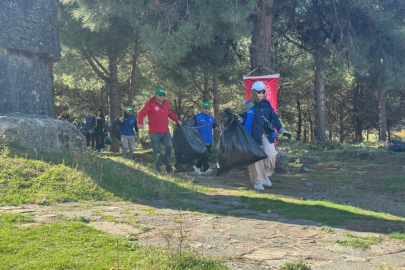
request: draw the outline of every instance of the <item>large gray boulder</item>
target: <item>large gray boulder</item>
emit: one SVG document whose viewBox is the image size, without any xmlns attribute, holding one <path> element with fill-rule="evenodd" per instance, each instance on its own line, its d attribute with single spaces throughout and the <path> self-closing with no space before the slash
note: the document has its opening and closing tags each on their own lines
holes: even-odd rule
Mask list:
<svg viewBox="0 0 405 270">
<path fill-rule="evenodd" d="M 33 116 L 16 113 L 5 115 L 0 115 L 0 141 L 1 145 L 6 145 L 10 143 L 20 145 L 25 147 L 47 152 L 64 152 L 64 153 L 84 151 L 87 147 L 85 138 L 77 128 L 72 124 L 66 121 L 57 120 L 46 116 Z"/>
<path fill-rule="evenodd" d="M 275 172 L 278 173 L 284 173 L 288 171 L 288 167 L 289 159 L 288 154 L 282 151 L 278 151 L 276 158 L 276 165 Z"/>
</svg>

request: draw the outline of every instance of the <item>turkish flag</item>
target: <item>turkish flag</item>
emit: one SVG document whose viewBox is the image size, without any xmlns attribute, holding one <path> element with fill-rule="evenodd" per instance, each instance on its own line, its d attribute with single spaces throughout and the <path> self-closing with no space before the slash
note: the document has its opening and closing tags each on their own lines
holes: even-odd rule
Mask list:
<svg viewBox="0 0 405 270">
<path fill-rule="evenodd" d="M 266 91 L 265 99 L 269 100 L 272 107 L 277 114 L 277 92 L 278 86 L 279 74 L 271 74 L 273 75 L 257 76 L 250 76 L 252 77 L 244 76 L 243 78 L 245 87 L 246 101 L 249 101 L 251 98 L 251 88 L 254 82 L 258 81 L 262 81 L 265 85 Z"/>
</svg>

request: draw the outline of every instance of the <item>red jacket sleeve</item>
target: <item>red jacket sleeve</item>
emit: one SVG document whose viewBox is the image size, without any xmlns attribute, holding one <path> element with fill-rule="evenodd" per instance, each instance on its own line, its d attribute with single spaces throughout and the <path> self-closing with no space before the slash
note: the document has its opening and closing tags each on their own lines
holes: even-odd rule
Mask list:
<svg viewBox="0 0 405 270">
<path fill-rule="evenodd" d="M 173 120 L 173 121 L 177 123 L 179 119 L 178 118 L 172 111 L 170 107 L 169 106 L 169 110 L 168 117 Z"/>
<path fill-rule="evenodd" d="M 138 125 L 144 124 L 143 123 L 143 121 L 144 117 L 148 115 L 150 111 L 150 107 L 151 108 L 147 102 L 144 107 L 141 110 L 138 115 L 138 120 L 137 118 Z"/>
</svg>

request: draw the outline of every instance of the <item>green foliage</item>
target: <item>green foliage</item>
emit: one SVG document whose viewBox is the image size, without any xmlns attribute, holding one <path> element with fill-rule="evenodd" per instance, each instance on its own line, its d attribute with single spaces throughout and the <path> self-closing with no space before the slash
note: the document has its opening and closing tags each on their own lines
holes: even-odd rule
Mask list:
<svg viewBox="0 0 405 270">
<path fill-rule="evenodd" d="M 0 216 L 0 221 L 1 227 L 8 225 L 13 225 L 17 224 L 30 223 L 34 222 L 32 216 L 33 215 L 26 215 L 15 213 L 1 213 Z"/>
<path fill-rule="evenodd" d="M 347 237 L 352 238 L 348 240 L 334 240 L 334 244 L 335 243 L 345 246 L 349 246 L 353 248 L 364 250 L 370 248 L 370 245 L 376 244 L 380 242 L 381 242 L 381 238 L 377 236 L 364 237 L 356 236 L 352 234 L 347 234 Z"/>
<path fill-rule="evenodd" d="M 321 231 L 324 231 L 330 233 L 335 233 L 335 230 L 332 228 L 328 226 L 321 226 Z"/>
<path fill-rule="evenodd" d="M 281 269 L 286 270 L 309 270 L 311 269 L 306 263 L 302 262 L 285 262 L 281 267 Z"/>
<path fill-rule="evenodd" d="M 394 233 L 390 233 L 389 236 L 390 238 L 394 239 L 398 239 L 405 240 L 405 233 L 395 232 Z"/>
</svg>

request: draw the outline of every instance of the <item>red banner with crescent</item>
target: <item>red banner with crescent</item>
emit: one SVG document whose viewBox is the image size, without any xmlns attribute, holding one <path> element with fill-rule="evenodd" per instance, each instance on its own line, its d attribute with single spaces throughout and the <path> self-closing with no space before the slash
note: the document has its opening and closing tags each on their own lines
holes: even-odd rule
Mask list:
<svg viewBox="0 0 405 270">
<path fill-rule="evenodd" d="M 257 81 L 262 81 L 264 84 L 266 89 L 266 93 L 265 98 L 270 101 L 270 103 L 275 112 L 277 113 L 277 96 L 278 86 L 279 74 L 271 74 L 273 75 L 255 76 L 245 76 L 243 77 L 245 88 L 246 101 L 250 100 L 251 96 L 251 88 L 253 83 Z"/>
<path fill-rule="evenodd" d="M 265 99 L 269 100 L 270 103 L 272 107 L 276 113 L 277 115 L 277 98 L 278 86 L 279 74 L 271 74 L 273 75 L 255 76 L 245 76 L 243 77 L 245 88 L 246 101 L 249 101 L 251 98 L 251 88 L 254 82 L 258 81 L 262 81 L 265 85 L 266 91 Z M 276 140 L 275 142 L 275 148 L 276 146 Z"/>
</svg>

